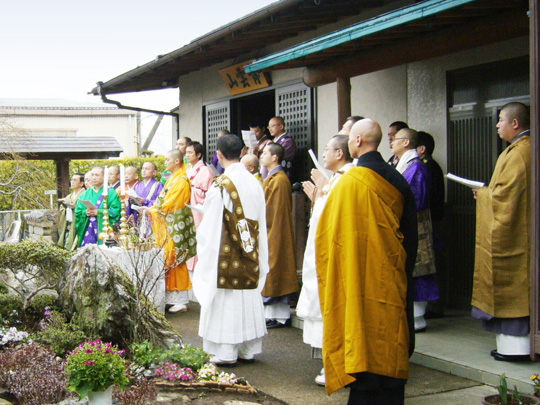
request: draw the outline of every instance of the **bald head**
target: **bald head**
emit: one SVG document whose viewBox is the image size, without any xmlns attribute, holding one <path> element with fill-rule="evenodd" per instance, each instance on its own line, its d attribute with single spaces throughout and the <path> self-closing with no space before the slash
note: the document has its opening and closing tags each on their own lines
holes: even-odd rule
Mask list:
<svg viewBox="0 0 540 405">
<path fill-rule="evenodd" d="M 259 160 L 257 156 L 253 154 L 247 154 L 242 157 L 241 162 L 246 168 L 250 173 L 255 174 L 259 171 Z"/>
<path fill-rule="evenodd" d="M 165 166 L 167 170 L 174 174 L 174 173 L 182 167 L 184 163 L 184 157 L 183 153 L 179 150 L 178 149 L 174 149 L 167 152 L 165 160 Z"/>
<path fill-rule="evenodd" d="M 382 131 L 378 122 L 370 118 L 366 118 L 359 121 L 354 124 L 350 131 L 348 144 L 350 153 L 353 158 L 357 158 L 366 153 L 377 150 L 382 138 Z"/>
</svg>

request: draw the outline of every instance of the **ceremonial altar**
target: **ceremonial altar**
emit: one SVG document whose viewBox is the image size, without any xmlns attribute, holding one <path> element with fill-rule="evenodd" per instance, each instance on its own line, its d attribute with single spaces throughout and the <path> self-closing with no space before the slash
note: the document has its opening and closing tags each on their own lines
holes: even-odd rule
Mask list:
<svg viewBox="0 0 540 405">
<path fill-rule="evenodd" d="M 165 266 L 163 249 L 154 248 L 149 250 L 134 249 L 126 250 L 119 247 L 111 247 L 99 246 L 107 257 L 115 262 L 131 279 L 134 285 L 139 286 L 139 290 L 146 295 L 160 313 L 164 314 L 165 310 L 165 301 L 166 291 L 164 266 Z"/>
</svg>

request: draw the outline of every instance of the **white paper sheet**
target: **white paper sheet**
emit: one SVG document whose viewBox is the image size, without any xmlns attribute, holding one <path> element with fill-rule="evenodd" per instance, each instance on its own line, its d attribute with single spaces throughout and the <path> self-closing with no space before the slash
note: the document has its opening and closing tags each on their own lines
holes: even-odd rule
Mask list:
<svg viewBox="0 0 540 405">
<path fill-rule="evenodd" d="M 258 142 L 254 131 L 250 130 L 242 130 L 242 138 L 246 146 L 253 148 L 257 147 Z"/>
<path fill-rule="evenodd" d="M 486 186 L 483 182 L 480 182 L 463 178 L 452 174 L 453 173 L 448 173 L 446 176 L 448 179 L 459 183 L 464 185 L 472 189 L 475 189 Z"/>
<path fill-rule="evenodd" d="M 316 168 L 328 179 L 330 179 L 330 176 L 327 170 L 318 162 L 317 158 L 312 149 L 308 149 L 310 150 L 308 152 Z"/>
<path fill-rule="evenodd" d="M 97 208 L 97 206 L 93 204 L 93 203 L 88 200 L 84 200 L 80 199 L 81 203 L 87 208 Z"/>
</svg>

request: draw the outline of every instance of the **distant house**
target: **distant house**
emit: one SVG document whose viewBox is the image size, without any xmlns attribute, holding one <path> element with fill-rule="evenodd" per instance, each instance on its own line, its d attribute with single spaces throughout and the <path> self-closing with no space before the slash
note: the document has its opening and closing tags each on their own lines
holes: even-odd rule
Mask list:
<svg viewBox="0 0 540 405">
<path fill-rule="evenodd" d="M 36 99 L 0 98 L 0 119 L 7 119 L 11 125 L 21 129 L 29 136 L 38 136 L 58 138 L 71 138 L 76 137 L 87 138 L 114 137 L 122 148 L 125 156 L 138 156 L 140 148 L 140 137 L 139 132 L 140 113 L 121 109 L 101 104 L 58 99 Z"/>
</svg>

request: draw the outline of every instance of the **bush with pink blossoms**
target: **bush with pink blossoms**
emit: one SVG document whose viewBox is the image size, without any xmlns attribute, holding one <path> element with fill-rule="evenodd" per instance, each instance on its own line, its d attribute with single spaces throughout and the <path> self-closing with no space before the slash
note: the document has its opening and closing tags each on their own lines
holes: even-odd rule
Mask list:
<svg viewBox="0 0 540 405">
<path fill-rule="evenodd" d="M 190 381 L 194 379 L 194 374 L 192 369 L 188 367 L 183 368 L 180 364 L 174 363 L 164 362 L 160 367 L 155 369 L 154 376 L 157 377 L 163 377 L 167 380 L 171 381 L 180 380 L 185 382 Z"/>
</svg>

